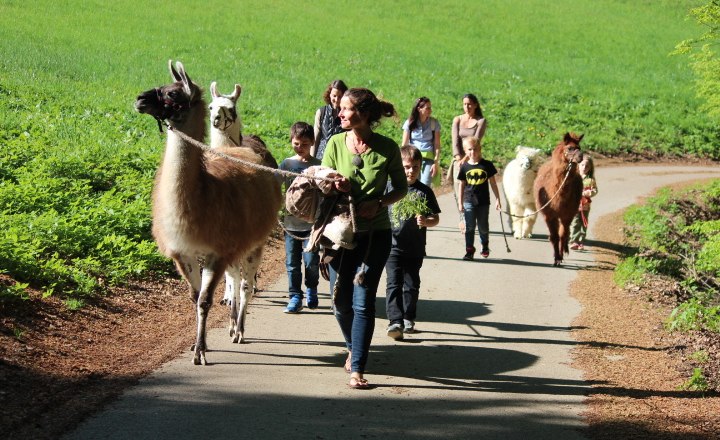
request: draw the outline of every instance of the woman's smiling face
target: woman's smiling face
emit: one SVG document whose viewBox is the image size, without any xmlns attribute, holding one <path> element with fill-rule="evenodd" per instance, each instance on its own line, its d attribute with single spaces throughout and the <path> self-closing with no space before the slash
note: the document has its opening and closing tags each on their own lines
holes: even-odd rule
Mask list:
<svg viewBox="0 0 720 440">
<path fill-rule="evenodd" d="M 340 109 L 339 116 L 342 128 L 347 130 L 367 125 L 367 117 L 358 112 L 354 105 L 347 96 L 343 96 L 340 102 Z"/>
</svg>

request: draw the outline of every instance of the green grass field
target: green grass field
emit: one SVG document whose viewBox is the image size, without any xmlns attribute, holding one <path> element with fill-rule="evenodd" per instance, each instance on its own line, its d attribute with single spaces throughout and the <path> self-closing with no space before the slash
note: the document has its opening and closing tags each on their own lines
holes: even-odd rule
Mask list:
<svg viewBox="0 0 720 440">
<path fill-rule="evenodd" d="M 170 267 L 154 250 L 149 233 L 149 191 L 164 142 L 153 119 L 133 112 L 133 101 L 140 91 L 169 82 L 167 59 L 181 60 L 194 80 L 204 88 L 217 80 L 221 91 L 230 92 L 234 83 L 242 84 L 241 110 L 246 132 L 261 135 L 279 159 L 290 154 L 287 130 L 297 119 L 311 122 L 326 84 L 339 77 L 352 86 L 366 86 L 396 105 L 400 119 L 386 121 L 379 130 L 400 141 L 400 124 L 416 98 L 424 94 L 433 100 L 434 116 L 443 124 L 443 158 L 449 158 L 451 117 L 461 113 L 461 96 L 470 91 L 480 97 L 489 124 L 484 154 L 502 167 L 519 143 L 550 150 L 565 131 L 585 132 L 584 148 L 610 155 L 631 152 L 720 158 L 718 124 L 699 112 L 687 58 L 668 56 L 678 41 L 698 35 L 701 30 L 684 16 L 698 1 L 642 0 L 476 0 L 440 2 L 284 1 L 167 2 L 27 1 L 0 0 L 0 232 L 0 269 L 46 289 L 74 293 L 97 292 L 99 286 Z"/>
</svg>

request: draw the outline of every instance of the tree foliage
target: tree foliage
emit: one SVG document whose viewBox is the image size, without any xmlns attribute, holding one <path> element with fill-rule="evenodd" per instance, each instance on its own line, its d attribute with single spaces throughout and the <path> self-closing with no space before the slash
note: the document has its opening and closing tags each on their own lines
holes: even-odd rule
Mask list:
<svg viewBox="0 0 720 440">
<path fill-rule="evenodd" d="M 707 111 L 711 116 L 720 119 L 720 58 L 717 51 L 720 44 L 720 0 L 710 0 L 707 4 L 690 10 L 690 16 L 696 20 L 705 29 L 705 33 L 698 37 L 685 40 L 678 44 L 673 54 L 689 54 L 691 61 L 691 66 L 697 77 L 696 82 L 697 95 L 704 100 L 702 109 Z"/>
</svg>

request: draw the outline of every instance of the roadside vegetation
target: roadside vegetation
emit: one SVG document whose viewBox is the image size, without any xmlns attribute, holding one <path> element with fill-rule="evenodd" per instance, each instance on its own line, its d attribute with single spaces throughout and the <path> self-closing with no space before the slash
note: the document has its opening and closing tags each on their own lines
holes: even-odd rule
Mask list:
<svg viewBox="0 0 720 440">
<path fill-rule="evenodd" d="M 622 287 L 637 290 L 641 296 L 647 292 L 660 292 L 660 297 L 647 293 L 648 299 L 668 305 L 673 309 L 665 323 L 667 331 L 683 333 L 684 344 L 687 348 L 685 355 L 693 373 L 682 387 L 699 391 L 711 390 L 720 391 L 720 181 L 716 180 L 708 184 L 675 192 L 668 189 L 663 190 L 643 204 L 634 206 L 626 211 L 625 217 L 628 252 L 623 261 L 616 267 L 615 276 L 616 283 Z"/>
<path fill-rule="evenodd" d="M 0 298 L 23 300 L 26 285 L 67 299 L 68 307 L 81 307 L 85 298 L 132 279 L 174 273 L 170 263 L 158 255 L 150 235 L 150 188 L 165 140 L 152 120 L 134 113 L 132 105 L 137 92 L 168 81 L 167 59 L 183 61 L 193 80 L 204 87 L 217 80 L 221 91 L 230 91 L 236 82 L 244 86 L 239 106 L 246 132 L 261 135 L 277 158 L 289 155 L 287 128 L 297 120 L 311 121 L 326 84 L 339 77 L 352 86 L 367 86 L 397 106 L 400 119 L 383 124 L 380 131 L 399 140 L 401 122 L 418 96 L 426 95 L 432 99 L 434 115 L 442 123 L 443 165 L 449 164 L 451 117 L 461 113 L 461 98 L 467 91 L 479 95 L 489 124 L 483 153 L 501 166 L 512 157 L 516 145 L 534 146 L 549 152 L 566 130 L 585 133 L 584 148 L 607 156 L 720 158 L 720 130 L 715 122 L 696 110 L 700 103 L 693 90 L 693 73 L 685 58 L 667 56 L 676 43 L 700 33 L 700 25 L 683 19 L 697 1 L 541 0 L 460 0 L 450 4 L 404 0 L 378 3 L 346 2 L 338 12 L 337 2 L 230 1 L 208 6 L 207 2 L 96 2 L 39 0 L 30 7 L 18 0 L 0 2 L 0 254 Z"/>
</svg>

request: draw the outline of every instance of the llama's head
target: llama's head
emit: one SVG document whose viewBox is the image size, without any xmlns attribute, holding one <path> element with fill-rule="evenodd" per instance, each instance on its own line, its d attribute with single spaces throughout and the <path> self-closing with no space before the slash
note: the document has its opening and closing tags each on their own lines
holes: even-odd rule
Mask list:
<svg viewBox="0 0 720 440">
<path fill-rule="evenodd" d="M 540 149 L 533 148 L 525 146 L 516 146 L 516 156 L 515 158 L 518 162 L 523 170 L 528 170 L 532 169 L 537 170 L 540 164 Z"/>
<path fill-rule="evenodd" d="M 580 143 L 584 135 L 579 135 L 569 132 L 563 136 L 563 140 L 558 144 L 553 153 L 553 158 L 554 160 L 569 164 L 577 164 L 582 161 L 583 155 L 580 147 Z"/>
<path fill-rule="evenodd" d="M 190 112 L 197 104 L 202 102 L 202 93 L 199 87 L 191 81 L 180 61 L 176 62 L 177 70 L 169 60 L 169 67 L 173 83 L 163 86 L 154 88 L 141 93 L 135 103 L 135 107 L 138 112 L 148 114 L 159 121 L 167 121 L 174 126 L 182 125 Z"/>
<path fill-rule="evenodd" d="M 217 90 L 217 82 L 212 82 L 210 88 L 212 97 L 212 101 L 209 106 L 210 114 L 210 120 L 213 128 L 222 131 L 226 131 L 237 123 L 238 129 L 241 128 L 242 124 L 236 108 L 237 102 L 242 90 L 240 85 L 236 83 L 233 93 L 229 95 L 222 95 Z"/>
</svg>

